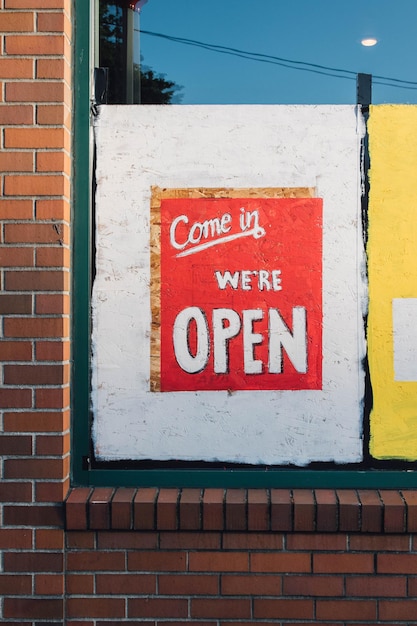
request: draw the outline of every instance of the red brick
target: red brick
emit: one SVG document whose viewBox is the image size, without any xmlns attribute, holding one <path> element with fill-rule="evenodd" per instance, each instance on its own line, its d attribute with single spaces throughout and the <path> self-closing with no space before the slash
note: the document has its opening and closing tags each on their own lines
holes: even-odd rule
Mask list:
<svg viewBox="0 0 417 626">
<path fill-rule="evenodd" d="M 286 575 L 283 582 L 284 586 L 283 589 L 284 595 L 305 596 L 340 596 L 344 595 L 344 581 L 342 576 L 300 576 Z"/>
<path fill-rule="evenodd" d="M 70 205 L 68 200 L 60 198 L 61 199 L 38 199 L 36 202 L 36 219 L 41 220 L 61 220 L 67 222 L 69 222 L 71 218 L 70 213 Z"/>
<path fill-rule="evenodd" d="M 4 430 L 10 432 L 60 432 L 69 428 L 69 411 L 62 412 L 37 412 L 5 413 L 4 420 Z"/>
<path fill-rule="evenodd" d="M 43 552 L 37 551 L 39 552 L 4 552 L 4 568 L 5 572 L 63 572 L 63 557 L 62 553 Z"/>
<path fill-rule="evenodd" d="M 111 528 L 116 529 L 125 529 L 129 530 L 133 525 L 133 501 L 136 491 L 134 488 L 118 488 L 112 500 L 111 509 Z"/>
<path fill-rule="evenodd" d="M 32 531 L 28 529 L 8 529 L 2 528 L 0 531 L 0 549 L 5 550 L 15 550 L 30 549 L 32 546 Z"/>
<path fill-rule="evenodd" d="M 314 495 L 312 491 L 308 489 L 298 489 L 293 491 L 294 515 L 294 530 L 299 531 L 314 531 L 315 527 L 315 508 Z"/>
<path fill-rule="evenodd" d="M 17 455 L 30 456 L 32 453 L 32 436 L 12 435 L 0 434 L 0 455 L 5 456 L 19 456 Z"/>
<path fill-rule="evenodd" d="M 313 618 L 314 605 L 312 600 L 286 599 L 258 599 L 254 598 L 254 616 L 257 620 L 258 618 L 289 619 L 309 619 Z"/>
<path fill-rule="evenodd" d="M 5 234 L 5 243 L 59 243 L 62 238 L 65 237 L 66 230 L 59 224 L 53 224 L 41 223 L 29 224 L 7 224 L 4 226 Z"/>
<path fill-rule="evenodd" d="M 113 551 L 109 552 L 96 550 L 93 552 L 83 551 L 67 553 L 67 564 L 68 570 L 75 572 L 76 571 L 113 571 L 117 572 L 125 570 L 125 554 L 121 551 Z"/>
<path fill-rule="evenodd" d="M 328 532 L 335 532 L 338 528 L 338 511 L 336 493 L 334 489 L 320 489 L 315 490 L 315 494 L 317 510 L 316 529 L 317 531 Z"/>
<path fill-rule="evenodd" d="M 403 551 L 409 551 L 409 537 L 406 535 L 387 535 L 383 534 L 377 535 L 367 534 L 365 535 L 351 535 L 349 541 L 349 547 L 351 551 L 360 551 L 377 552 L 394 551 L 398 552 Z"/>
<path fill-rule="evenodd" d="M 130 552 L 128 555 L 128 571 L 158 571 L 162 572 L 181 571 L 185 571 L 186 567 L 186 552 L 165 552 L 161 550 L 157 552 L 148 551 L 138 552 Z"/>
<path fill-rule="evenodd" d="M 99 549 L 127 549 L 131 550 L 146 549 L 144 550 L 156 549 L 158 545 L 158 537 L 157 533 L 151 532 L 135 532 L 133 533 L 128 531 L 122 532 L 113 530 L 108 532 L 103 531 L 99 533 L 97 540 Z"/>
<path fill-rule="evenodd" d="M 36 529 L 36 536 L 35 541 L 36 549 L 41 550 L 63 550 L 64 546 L 64 531 L 61 529 L 55 529 L 49 528 L 47 529 Z"/>
<path fill-rule="evenodd" d="M 13 502 L 26 503 L 31 502 L 32 498 L 32 484 L 28 482 L 24 483 L 20 482 L 8 482 L 2 481 L 0 484 L 0 502 Z"/>
<path fill-rule="evenodd" d="M 407 511 L 406 515 L 407 519 L 407 532 L 417 532 L 417 492 L 413 491 L 403 490 L 401 494 L 405 502 Z"/>
<path fill-rule="evenodd" d="M 157 493 L 157 488 L 143 488 L 138 490 L 134 500 L 134 529 L 151 530 L 155 529 L 156 504 L 155 504 Z"/>
<path fill-rule="evenodd" d="M 188 615 L 188 601 L 185 599 L 164 599 L 158 598 L 154 599 L 150 598 L 130 598 L 128 601 L 128 617 L 151 617 L 186 618 Z"/>
<path fill-rule="evenodd" d="M 0 167 L 2 172 L 32 172 L 34 165 L 33 158 L 33 154 L 29 152 L 15 152 L 9 151 L 0 153 Z"/>
<path fill-rule="evenodd" d="M 32 296 L 28 294 L 23 295 L 15 294 L 0 294 L 0 314 L 6 315 L 9 314 L 30 314 L 32 311 Z"/>
<path fill-rule="evenodd" d="M 47 58 L 37 60 L 36 69 L 36 78 L 41 79 L 66 79 L 68 72 L 68 64 L 66 63 L 64 58 L 53 59 Z"/>
<path fill-rule="evenodd" d="M 383 509 L 381 500 L 377 491 L 367 490 L 360 490 L 358 493 L 361 503 L 361 528 L 362 532 L 380 532 L 382 529 L 382 517 Z"/>
<path fill-rule="evenodd" d="M 35 576 L 35 595 L 56 595 L 58 596 L 63 594 L 64 590 L 64 578 L 63 574 L 39 574 Z"/>
<path fill-rule="evenodd" d="M 298 533 L 294 534 L 290 534 L 286 536 L 286 546 L 288 550 L 328 551 L 342 551 L 346 550 L 347 544 L 346 535 L 342 534 L 335 534 L 315 533 L 313 534 Z"/>
<path fill-rule="evenodd" d="M 84 617 L 87 615 L 92 618 L 98 617 L 105 618 L 125 618 L 125 601 L 121 598 L 108 598 L 94 596 L 96 597 L 80 598 L 71 597 L 67 599 L 67 616 L 70 618 Z"/>
<path fill-rule="evenodd" d="M 372 554 L 328 554 L 321 553 L 313 555 L 313 571 L 316 573 L 374 573 L 374 559 Z"/>
<path fill-rule="evenodd" d="M 223 535 L 223 548 L 226 549 L 251 550 L 283 550 L 283 535 L 279 533 L 261 533 L 228 533 Z"/>
<path fill-rule="evenodd" d="M 0 31 L 5 32 L 28 32 L 33 31 L 34 27 L 34 17 L 33 13 L 25 12 L 27 13 L 21 12 L 17 13 L 9 12 L 2 12 L 0 15 Z"/>
<path fill-rule="evenodd" d="M 243 489 L 227 489 L 225 500 L 225 528 L 230 531 L 239 531 L 246 530 L 247 526 L 247 492 Z"/>
<path fill-rule="evenodd" d="M 5 284 L 5 288 L 9 291 L 65 291 L 69 289 L 69 274 L 66 272 L 45 270 L 35 271 L 37 270 L 27 271 L 10 271 L 6 273 Z"/>
<path fill-rule="evenodd" d="M 36 408 L 42 409 L 49 408 L 64 408 L 69 407 L 70 401 L 70 397 L 69 388 L 59 389 L 49 389 L 41 387 L 35 390 L 35 404 Z"/>
<path fill-rule="evenodd" d="M 255 553 L 251 554 L 251 571 L 254 572 L 288 573 L 293 572 L 311 572 L 311 558 L 309 554 L 305 553 L 293 553 Z"/>
<path fill-rule="evenodd" d="M 158 530 L 173 530 L 177 529 L 177 510 L 179 494 L 178 489 L 161 488 L 158 494 L 157 501 L 157 526 Z"/>
<path fill-rule="evenodd" d="M 417 571 L 417 554 L 382 554 L 377 554 L 377 572 L 380 574 L 415 574 Z"/>
<path fill-rule="evenodd" d="M 147 595 L 156 593 L 156 576 L 153 574 L 96 574 L 96 593 L 106 595 Z"/>
<path fill-rule="evenodd" d="M 223 595 L 272 596 L 279 596 L 282 592 L 282 576 L 278 575 L 268 575 L 254 574 L 234 575 L 223 575 L 221 578 L 221 591 Z"/>
<path fill-rule="evenodd" d="M 30 361 L 32 358 L 32 344 L 28 341 L 0 341 L 0 357 L 2 361 Z"/>
<path fill-rule="evenodd" d="M 22 199 L 17 200 L 15 199 L 0 199 L 0 219 L 7 220 L 28 220 L 33 219 L 33 204 L 32 200 Z"/>
<path fill-rule="evenodd" d="M 7 618 L 34 619 L 62 619 L 63 613 L 63 599 L 49 599 L 17 598 L 5 598 L 4 601 L 3 615 Z"/>
<path fill-rule="evenodd" d="M 76 574 L 66 573 L 66 588 L 67 594 L 72 595 L 80 595 L 93 594 L 94 590 L 94 576 L 89 574 Z M 124 575 L 119 575 L 116 577 L 111 576 L 111 579 L 117 581 Z M 97 575 L 97 579 L 99 579 L 101 575 Z"/>
<path fill-rule="evenodd" d="M 39 0 L 5 0 L 5 8 L 8 9 L 39 9 Z M 42 0 L 42 9 L 64 9 L 68 4 L 68 0 Z"/>
<path fill-rule="evenodd" d="M 65 498 L 68 492 L 69 486 L 69 475 L 67 474 L 64 480 L 47 481 L 37 482 L 35 485 L 35 498 L 37 502 L 62 502 Z"/>
<path fill-rule="evenodd" d="M 380 600 L 379 605 L 379 616 L 380 620 L 395 620 L 395 622 L 400 621 L 411 620 L 411 623 L 415 623 L 417 615 L 417 600 L 403 600 L 399 601 L 389 600 Z"/>
<path fill-rule="evenodd" d="M 203 496 L 203 530 L 223 530 L 224 524 L 224 508 L 223 510 L 224 493 L 224 489 L 205 489 Z"/>
<path fill-rule="evenodd" d="M 98 487 L 93 490 L 93 491 L 89 499 L 88 507 L 89 511 L 89 525 L 90 529 L 99 530 L 110 528 L 110 510 L 111 500 L 114 492 L 114 488 Z"/>
<path fill-rule="evenodd" d="M 182 574 L 180 575 L 160 575 L 158 578 L 158 590 L 161 595 L 184 595 L 188 596 L 195 595 L 217 595 L 219 592 L 219 577 L 215 575 L 206 575 Z"/>
<path fill-rule="evenodd" d="M 25 504 L 24 506 L 14 505 L 4 505 L 4 511 L 3 520 L 5 525 L 18 526 L 28 526 L 32 527 L 37 526 L 63 526 L 63 508 L 61 504 L 41 505 Z"/>
<path fill-rule="evenodd" d="M 64 37 L 61 35 L 10 35 L 5 37 L 5 49 L 8 55 L 26 55 L 30 56 L 47 55 L 63 55 L 65 51 L 64 46 Z"/>
<path fill-rule="evenodd" d="M 268 490 L 263 489 L 248 489 L 248 531 L 265 531 L 269 530 L 270 522 Z"/>
<path fill-rule="evenodd" d="M 0 267 L 30 267 L 34 265 L 34 253 L 33 249 L 29 248 L 22 248 L 6 247 L 0 249 Z"/>
<path fill-rule="evenodd" d="M 36 294 L 35 301 L 35 312 L 39 315 L 62 314 L 69 314 L 70 310 L 70 305 L 69 296 L 65 294 Z"/>
<path fill-rule="evenodd" d="M 58 365 L 4 365 L 4 382 L 8 385 L 59 385 L 67 383 L 69 379 L 69 374 L 67 366 Z"/>
<path fill-rule="evenodd" d="M 208 532 L 180 532 L 168 531 L 160 533 L 160 547 L 163 549 L 187 549 L 198 550 L 221 549 L 221 537 L 220 533 Z"/>
<path fill-rule="evenodd" d="M 63 461 L 60 459 L 48 459 L 6 459 L 4 463 L 5 466 L 4 473 L 5 478 L 9 479 L 18 478 L 39 478 L 60 479 L 63 475 Z"/>
<path fill-rule="evenodd" d="M 358 576 L 346 577 L 346 594 L 350 597 L 372 597 L 376 598 L 381 597 L 405 597 L 407 594 L 407 580 L 405 576 L 392 577 L 386 576 Z"/>
<path fill-rule="evenodd" d="M 32 403 L 32 393 L 30 389 L 4 389 L 0 389 L 0 408 L 27 408 L 31 407 Z M 7 319 L 4 323 L 6 324 Z"/>
<path fill-rule="evenodd" d="M 62 104 L 51 104 L 47 105 L 39 105 L 37 108 L 37 123 L 41 125 L 59 125 L 64 124 L 69 115 L 68 109 Z M 1 112 L 0 114 L 0 121 L 1 119 Z"/>
<path fill-rule="evenodd" d="M 405 503 L 399 492 L 394 490 L 381 490 L 379 493 L 384 506 L 383 513 L 384 532 L 389 533 L 399 533 L 404 532 L 406 517 L 405 519 L 406 508 Z"/>
<path fill-rule="evenodd" d="M 38 13 L 38 31 L 51 32 L 55 31 L 58 32 L 64 32 L 64 13 Z"/>
<path fill-rule="evenodd" d="M 69 264 L 70 253 L 68 248 L 58 247 L 36 248 L 36 266 L 39 267 L 51 268 L 54 267 L 59 268 L 63 267 L 68 268 Z"/>
<path fill-rule="evenodd" d="M 360 531 L 360 503 L 356 491 L 352 490 L 337 490 L 336 492 L 339 503 L 339 531 Z"/>
<path fill-rule="evenodd" d="M 191 599 L 191 617 L 202 618 L 251 618 L 251 604 L 249 599 L 216 599 Z"/>
<path fill-rule="evenodd" d="M 244 572 L 249 571 L 249 558 L 247 553 L 241 552 L 191 552 L 189 555 L 189 571 L 212 572 L 228 572 L 239 571 Z"/>
<path fill-rule="evenodd" d="M 61 456 L 69 453 L 69 446 L 68 437 L 64 436 L 45 435 L 47 436 L 38 435 L 36 438 L 36 455 L 41 456 Z"/>
<path fill-rule="evenodd" d="M 5 128 L 5 148 L 63 148 L 65 137 L 65 130 L 61 128 L 45 129 L 41 127 L 35 128 Z M 39 153 L 38 159 L 41 155 L 45 153 Z"/>
<path fill-rule="evenodd" d="M 81 549 L 94 549 L 96 545 L 95 541 L 96 533 L 92 531 L 86 531 L 78 530 L 72 531 L 67 529 L 65 533 L 66 544 L 69 550 L 74 549 L 76 550 Z M 77 492 L 78 491 L 84 488 L 77 488 Z"/>
<path fill-rule="evenodd" d="M 201 490 L 197 489 L 183 489 L 180 496 L 179 509 L 180 528 L 184 530 L 200 530 L 201 526 Z"/>
<path fill-rule="evenodd" d="M 2 104 L 0 107 L 0 124 L 5 125 L 33 125 L 33 112 L 34 108 L 33 105 L 18 105 Z M 11 73 L 16 74 L 14 69 L 17 59 L 7 59 Z M 6 69 L 5 65 L 0 66 L 0 72 L 4 73 Z M 25 60 L 21 67 L 26 71 L 27 61 Z M 32 69 L 32 60 L 28 61 Z M 4 58 L 3 62 L 7 60 Z"/>
<path fill-rule="evenodd" d="M 41 341 L 35 343 L 35 352 L 37 361 L 68 361 L 70 358 L 70 343 L 67 341 Z"/>
<path fill-rule="evenodd" d="M 325 620 L 336 619 L 340 619 L 340 616 L 343 616 L 343 620 L 376 620 L 377 612 L 376 602 L 367 600 L 355 600 L 349 599 L 347 600 L 317 600 L 316 607 L 316 618 Z"/>
<path fill-rule="evenodd" d="M 73 530 L 86 530 L 88 526 L 87 507 L 87 503 L 91 492 L 90 488 L 84 487 L 86 488 L 78 488 L 71 491 L 67 499 L 65 508 L 66 520 L 66 528 Z"/>
<path fill-rule="evenodd" d="M 4 176 L 4 193 L 8 196 L 27 196 L 60 195 L 64 195 L 66 191 L 66 183 L 63 176 L 47 174 L 28 175 L 24 174 L 19 176 L 11 175 Z"/>
<path fill-rule="evenodd" d="M 0 574 L 0 593 L 2 596 L 9 595 L 31 595 L 32 589 L 32 579 L 31 575 L 20 575 L 4 574 Z"/>
</svg>

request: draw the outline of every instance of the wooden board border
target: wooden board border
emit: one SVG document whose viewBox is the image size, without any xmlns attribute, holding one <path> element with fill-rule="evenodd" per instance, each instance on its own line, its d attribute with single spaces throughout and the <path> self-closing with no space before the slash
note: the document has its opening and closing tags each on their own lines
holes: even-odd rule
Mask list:
<svg viewBox="0 0 417 626">
<path fill-rule="evenodd" d="M 160 309 L 161 300 L 160 295 L 160 285 L 161 281 L 160 266 L 161 214 L 161 203 L 162 199 L 195 198 L 239 198 L 243 200 L 247 198 L 315 198 L 315 187 L 296 187 L 228 188 L 206 188 L 202 187 L 192 188 L 161 188 L 154 185 L 151 189 L 150 222 L 150 273 L 151 277 L 150 290 L 151 318 L 150 349 L 150 391 L 155 392 L 160 392 L 160 328 L 161 324 Z"/>
</svg>

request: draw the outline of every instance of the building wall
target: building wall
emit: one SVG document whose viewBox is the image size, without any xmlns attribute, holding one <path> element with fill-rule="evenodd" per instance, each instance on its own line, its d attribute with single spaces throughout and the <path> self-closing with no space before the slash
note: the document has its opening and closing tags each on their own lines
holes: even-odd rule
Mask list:
<svg viewBox="0 0 417 626">
<path fill-rule="evenodd" d="M 417 613 L 417 556 L 415 534 L 417 527 L 417 500 L 415 492 L 334 490 L 199 490 L 78 488 L 70 492 L 69 473 L 70 429 L 69 304 L 71 219 L 71 108 L 72 2 L 68 0 L 0 0 L 1 248 L 1 422 L 0 547 L 2 551 L 0 578 L 2 624 L 76 624 L 84 626 L 119 624 L 250 624 L 415 624 Z"/>
<path fill-rule="evenodd" d="M 0 207 L 1 229 L 1 290 L 0 294 L 1 330 L 1 427 L 2 479 L 0 487 L 1 513 L 0 547 L 3 551 L 0 577 L 1 611 L 3 623 L 54 619 L 62 623 L 64 576 L 64 538 L 62 502 L 69 488 L 69 328 L 71 140 L 71 80 L 72 2 L 68 0 L 0 0 L 0 57 L 1 190 Z"/>
</svg>

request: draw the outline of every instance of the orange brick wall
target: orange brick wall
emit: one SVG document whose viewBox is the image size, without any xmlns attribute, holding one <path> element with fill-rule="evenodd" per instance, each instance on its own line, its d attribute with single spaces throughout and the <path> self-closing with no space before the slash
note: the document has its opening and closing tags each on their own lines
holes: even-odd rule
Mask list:
<svg viewBox="0 0 417 626">
<path fill-rule="evenodd" d="M 1 376 L 0 397 L 0 621 L 7 626 L 43 625 L 106 626 L 121 624 L 226 626 L 261 625 L 335 626 L 377 624 L 410 626 L 417 623 L 417 496 L 416 492 L 383 491 L 188 489 L 81 488 L 70 491 L 69 476 L 70 434 L 70 294 L 72 62 L 72 0 L 0 0 L 0 360 Z"/>
<path fill-rule="evenodd" d="M 0 0 L 0 213 L 1 227 L 0 256 L 1 274 L 0 297 L 1 332 L 0 348 L 1 386 L 0 390 L 2 475 L 0 487 L 2 569 L 0 575 L 1 623 L 39 623 L 51 619 L 61 624 L 63 619 L 64 561 L 64 542 L 62 502 L 69 488 L 69 351 L 70 274 L 71 92 L 72 17 L 70 0 Z"/>
</svg>

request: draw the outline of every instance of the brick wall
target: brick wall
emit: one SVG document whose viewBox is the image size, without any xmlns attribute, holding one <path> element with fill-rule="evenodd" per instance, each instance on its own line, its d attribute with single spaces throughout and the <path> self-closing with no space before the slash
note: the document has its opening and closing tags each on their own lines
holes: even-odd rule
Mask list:
<svg viewBox="0 0 417 626">
<path fill-rule="evenodd" d="M 1 478 L 0 489 L 0 620 L 5 624 L 108 626 L 122 623 L 157 625 L 197 624 L 201 626 L 289 624 L 308 625 L 417 624 L 417 494 L 411 491 L 205 490 L 82 488 L 69 491 L 69 321 L 71 157 L 71 0 L 0 0 L 0 274 L 0 369 Z"/>
<path fill-rule="evenodd" d="M 1 614 L 4 623 L 39 623 L 50 618 L 62 623 L 64 587 L 62 501 L 68 489 L 69 463 L 69 310 L 71 138 L 71 0 L 0 0 L 0 156 L 1 186 L 0 209 L 1 230 L 0 261 L 1 269 L 0 304 L 1 324 L 0 361 L 2 385 L 0 391 L 1 429 L 0 448 L 2 456 L 0 494 L 1 510 L 0 547 L 3 551 L 0 576 Z"/>
</svg>

